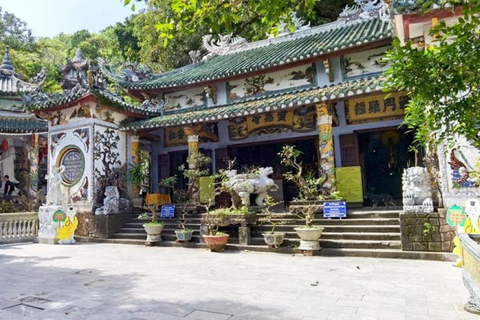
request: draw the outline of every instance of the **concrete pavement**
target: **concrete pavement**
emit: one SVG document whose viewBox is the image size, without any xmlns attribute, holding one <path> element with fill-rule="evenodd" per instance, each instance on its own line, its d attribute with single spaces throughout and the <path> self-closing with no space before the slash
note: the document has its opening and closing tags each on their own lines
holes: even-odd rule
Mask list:
<svg viewBox="0 0 480 320">
<path fill-rule="evenodd" d="M 299 255 L 247 252 L 232 252 L 214 253 L 201 249 L 81 243 L 73 246 L 30 244 L 0 246 L 0 319 L 174 319 L 239 319 L 416 319 L 480 319 L 462 310 L 468 293 L 461 282 L 461 270 L 448 262 L 341 257 L 306 257 Z"/>
</svg>

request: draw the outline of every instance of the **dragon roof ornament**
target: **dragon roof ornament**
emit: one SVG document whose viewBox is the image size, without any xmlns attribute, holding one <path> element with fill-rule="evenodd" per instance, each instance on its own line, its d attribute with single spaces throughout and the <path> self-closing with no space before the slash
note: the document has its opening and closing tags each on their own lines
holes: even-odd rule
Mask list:
<svg viewBox="0 0 480 320">
<path fill-rule="evenodd" d="M 232 37 L 234 34 L 223 35 L 219 35 L 219 40 L 213 39 L 213 34 L 209 34 L 202 37 L 204 47 L 209 53 L 202 59 L 205 59 L 217 55 L 223 55 L 229 52 L 237 49 L 247 43 L 246 39 L 239 36 Z"/>
<path fill-rule="evenodd" d="M 378 17 L 384 21 L 390 21 L 390 15 L 389 11 L 388 4 L 381 0 L 354 0 L 355 4 L 351 6 L 347 5 L 344 9 L 339 15 L 338 21 L 343 21 L 347 23 L 353 21 L 363 20 L 367 20 L 372 19 Z"/>
<path fill-rule="evenodd" d="M 291 25 L 284 19 L 279 23 L 278 28 L 278 34 L 277 36 L 282 36 L 286 35 L 300 31 L 311 29 L 310 23 L 309 21 L 307 25 L 306 22 L 302 19 L 298 17 L 296 12 L 292 12 L 291 15 L 291 20 L 293 24 L 293 30 L 292 32 Z M 275 34 L 274 34 L 267 33 L 267 35 L 269 39 L 277 37 L 276 36 Z"/>
</svg>

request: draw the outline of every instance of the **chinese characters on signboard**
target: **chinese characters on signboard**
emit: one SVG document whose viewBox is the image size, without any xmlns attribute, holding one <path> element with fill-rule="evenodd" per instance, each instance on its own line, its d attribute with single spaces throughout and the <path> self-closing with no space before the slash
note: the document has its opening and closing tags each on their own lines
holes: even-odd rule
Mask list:
<svg viewBox="0 0 480 320">
<path fill-rule="evenodd" d="M 300 108 L 295 110 L 270 112 L 254 115 L 243 118 L 231 119 L 229 127 L 229 135 L 231 140 L 241 140 L 253 135 L 258 135 L 272 133 L 277 133 L 286 131 L 303 132 L 310 132 L 315 130 L 316 123 L 315 108 L 312 106 Z"/>
<path fill-rule="evenodd" d="M 408 104 L 409 99 L 406 93 L 401 92 L 397 93 L 392 93 L 385 99 L 386 95 L 379 95 L 363 97 L 346 101 L 347 124 L 352 124 L 398 119 L 403 118 L 406 105 Z"/>
</svg>

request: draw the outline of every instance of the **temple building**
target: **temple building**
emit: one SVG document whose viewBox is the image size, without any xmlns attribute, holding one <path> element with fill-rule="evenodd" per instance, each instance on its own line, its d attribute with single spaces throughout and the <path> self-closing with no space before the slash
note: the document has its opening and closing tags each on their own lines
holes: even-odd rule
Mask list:
<svg viewBox="0 0 480 320">
<path fill-rule="evenodd" d="M 213 159 L 213 172 L 223 164 L 225 159 L 235 159 L 239 166 L 270 166 L 274 168 L 274 179 L 280 189 L 275 196 L 278 200 L 288 201 L 297 196 L 291 185 L 282 180 L 282 170 L 278 153 L 284 145 L 293 144 L 303 153 L 302 162 L 328 176 L 327 184 L 336 181 L 339 189 L 350 202 L 361 203 L 368 194 L 385 193 L 401 200 L 401 176 L 404 168 L 413 163 L 415 157 L 407 151 L 413 137 L 400 127 L 408 97 L 402 92 L 392 92 L 386 100 L 381 73 L 389 66 L 382 60 L 383 53 L 390 48 L 393 32 L 389 16 L 382 11 L 383 5 L 374 7 L 368 3 L 346 8 L 337 21 L 316 27 L 311 27 L 295 17 L 296 30 L 292 33 L 287 26 L 277 36 L 251 43 L 238 37 L 222 36 L 217 40 L 211 35 L 204 36 L 203 45 L 208 53 L 202 57 L 201 51 L 191 51 L 192 64 L 161 74 L 150 74 L 132 69 L 119 72 L 106 65 L 102 66 L 103 72 L 136 98 L 163 101 L 162 115 L 121 125 L 120 130 L 144 137 L 159 137 L 148 142 L 152 151 L 152 191 L 158 190 L 158 180 L 176 174 L 181 188 L 185 182 L 177 167 L 185 162 L 188 152 L 187 142 L 198 140 L 200 149 Z"/>
<path fill-rule="evenodd" d="M 22 94 L 28 92 L 32 94 L 41 90 L 41 85 L 45 77 L 45 69 L 30 82 L 23 81 L 16 72 L 10 60 L 9 48 L 7 46 L 0 69 L 0 141 L 1 145 L 0 156 L 0 177 L 7 175 L 16 186 L 16 195 L 20 189 L 26 194 L 36 194 L 46 173 L 47 162 L 40 144 L 42 135 L 46 134 L 48 130 L 48 123 L 34 114 L 27 111 L 22 98 Z M 3 185 L 1 194 L 3 197 Z"/>
</svg>

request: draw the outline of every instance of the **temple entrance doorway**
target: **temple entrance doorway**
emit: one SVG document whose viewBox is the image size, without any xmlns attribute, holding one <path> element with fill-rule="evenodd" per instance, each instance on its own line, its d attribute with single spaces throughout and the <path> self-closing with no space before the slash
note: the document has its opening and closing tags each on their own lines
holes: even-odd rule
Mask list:
<svg viewBox="0 0 480 320">
<path fill-rule="evenodd" d="M 402 194 L 402 175 L 405 168 L 415 165 L 415 153 L 409 149 L 413 140 L 413 134 L 403 129 L 391 129 L 357 133 L 358 139 L 359 163 L 362 168 L 364 194 L 366 197 L 366 205 L 370 205 L 374 202 L 376 198 L 381 198 L 379 205 L 383 205 L 383 199 L 380 195 L 390 195 L 399 206 L 401 204 Z M 421 159 L 422 155 L 417 157 Z"/>
<path fill-rule="evenodd" d="M 237 168 L 239 172 L 243 172 L 254 167 L 272 167 L 274 172 L 271 177 L 279 187 L 279 191 L 271 192 L 276 201 L 282 201 L 286 204 L 294 198 L 298 196 L 298 192 L 292 183 L 284 180 L 282 174 L 287 171 L 292 171 L 292 168 L 287 168 L 280 163 L 281 160 L 278 154 L 285 145 L 295 145 L 302 153 L 300 159 L 306 168 L 314 172 L 318 172 L 318 138 L 313 137 L 299 139 L 278 141 L 234 146 L 229 146 L 228 151 L 228 158 L 236 160 Z"/>
</svg>

